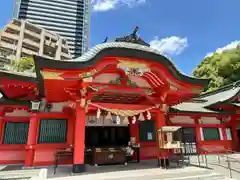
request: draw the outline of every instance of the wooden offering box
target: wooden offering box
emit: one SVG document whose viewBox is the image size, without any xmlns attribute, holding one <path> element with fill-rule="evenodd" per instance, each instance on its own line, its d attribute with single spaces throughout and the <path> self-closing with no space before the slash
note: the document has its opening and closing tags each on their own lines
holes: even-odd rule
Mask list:
<svg viewBox="0 0 240 180">
<path fill-rule="evenodd" d="M 95 165 L 99 165 L 116 164 L 125 164 L 126 162 L 126 157 L 125 152 L 123 148 L 95 148 L 93 154 L 93 164 Z"/>
</svg>

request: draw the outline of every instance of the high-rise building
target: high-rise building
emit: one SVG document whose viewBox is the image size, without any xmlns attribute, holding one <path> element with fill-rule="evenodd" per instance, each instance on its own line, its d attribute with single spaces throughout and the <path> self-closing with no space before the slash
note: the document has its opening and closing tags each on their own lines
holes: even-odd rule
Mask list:
<svg viewBox="0 0 240 180">
<path fill-rule="evenodd" d="M 59 35 L 64 38 L 66 38 L 71 54 L 75 57 L 81 56 L 85 52 L 86 52 L 89 46 L 90 22 L 90 12 L 91 0 L 15 0 L 14 16 L 19 19 L 23 19 L 32 23 L 40 26 Z"/>
<path fill-rule="evenodd" d="M 12 60 L 19 60 L 23 57 L 28 57 L 34 55 L 36 55 L 55 60 L 67 60 L 71 59 L 70 51 L 65 39 L 60 36 L 50 32 L 38 26 L 32 24 L 26 21 L 14 19 L 4 27 L 0 32 L 0 55 L 6 54 L 5 55 L 11 56 Z"/>
</svg>

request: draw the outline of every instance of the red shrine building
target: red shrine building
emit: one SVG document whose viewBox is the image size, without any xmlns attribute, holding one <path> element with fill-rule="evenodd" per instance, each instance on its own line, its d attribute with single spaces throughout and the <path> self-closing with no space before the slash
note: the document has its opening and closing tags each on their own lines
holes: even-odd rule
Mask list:
<svg viewBox="0 0 240 180">
<path fill-rule="evenodd" d="M 27 167 L 53 165 L 55 161 L 55 156 L 59 149 L 65 149 L 72 152 L 72 158 L 60 163 L 73 164 L 73 172 L 82 172 L 86 163 L 87 149 L 94 149 L 95 155 L 102 152 L 101 156 L 94 156 L 94 164 L 103 164 L 110 159 L 114 161 L 114 155 L 109 156 L 109 152 L 117 152 L 117 148 L 129 146 L 129 140 L 138 145 L 138 156 L 140 160 L 168 158 L 169 151 L 160 150 L 161 141 L 158 131 L 164 127 L 179 127 L 178 131 L 166 138 L 168 143 L 175 138 L 185 144 L 184 153 L 194 154 L 200 150 L 204 150 L 209 153 L 223 152 L 239 149 L 240 101 L 240 81 L 209 93 L 201 94 L 210 81 L 183 75 L 168 58 L 152 48 L 134 34 L 117 39 L 113 42 L 105 42 L 94 47 L 82 56 L 72 61 L 54 61 L 37 56 L 33 56 L 36 72 L 33 76 L 0 71 L 0 88 L 2 96 L 0 100 L 0 164 L 22 164 Z M 120 153 L 116 155 L 116 161 L 121 160 Z M 138 157 L 133 151 L 133 159 Z M 103 154 L 107 151 L 108 156 Z"/>
</svg>

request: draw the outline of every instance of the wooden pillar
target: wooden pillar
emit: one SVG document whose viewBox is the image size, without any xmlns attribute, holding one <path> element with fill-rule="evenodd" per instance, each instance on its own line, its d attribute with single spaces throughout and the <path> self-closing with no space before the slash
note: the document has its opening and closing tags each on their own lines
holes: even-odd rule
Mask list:
<svg viewBox="0 0 240 180">
<path fill-rule="evenodd" d="M 4 111 L 0 111 L 0 144 L 2 144 L 4 133 L 4 120 L 5 112 Z"/>
<path fill-rule="evenodd" d="M 30 119 L 29 128 L 27 144 L 26 149 L 28 150 L 26 150 L 25 167 L 28 167 L 33 166 L 35 150 L 34 151 L 33 146 L 37 144 L 37 140 L 38 126 L 38 121 L 39 123 L 37 116 L 37 114 L 35 113 L 31 113 L 30 115 Z"/>
<path fill-rule="evenodd" d="M 81 107 L 79 102 L 77 102 L 76 105 L 76 118 L 74 130 L 75 131 L 74 136 L 74 149 L 73 168 L 73 173 L 81 173 L 85 171 L 84 160 L 85 139 L 85 126 L 86 118 L 85 109 L 82 107 Z"/>
</svg>

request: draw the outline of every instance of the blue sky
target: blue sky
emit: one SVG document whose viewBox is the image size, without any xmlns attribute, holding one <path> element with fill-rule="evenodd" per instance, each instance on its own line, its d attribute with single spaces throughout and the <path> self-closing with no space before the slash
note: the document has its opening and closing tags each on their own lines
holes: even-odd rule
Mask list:
<svg viewBox="0 0 240 180">
<path fill-rule="evenodd" d="M 103 41 L 107 35 L 110 41 L 117 37 L 130 34 L 137 24 L 140 28 L 138 34 L 146 41 L 151 43 L 152 47 L 155 48 L 169 56 L 175 63 L 179 69 L 185 73 L 190 75 L 193 70 L 206 55 L 217 50 L 220 52 L 224 49 L 234 47 L 240 39 L 240 23 L 239 14 L 240 0 L 234 0 L 167 0 L 92 0 L 91 29 L 91 47 Z M 11 19 L 12 15 L 13 0 L 2 0 L 0 8 L 0 26 L 1 28 Z"/>
</svg>

